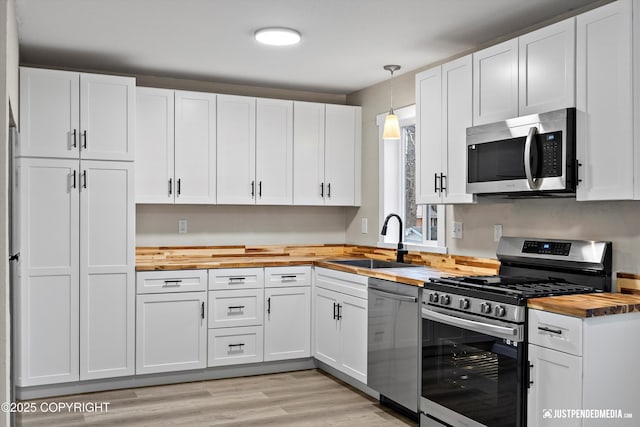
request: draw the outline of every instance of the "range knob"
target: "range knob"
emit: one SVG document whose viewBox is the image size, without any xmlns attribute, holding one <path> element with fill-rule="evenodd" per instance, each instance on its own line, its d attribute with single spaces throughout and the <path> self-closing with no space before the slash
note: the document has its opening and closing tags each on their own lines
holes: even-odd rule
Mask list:
<svg viewBox="0 0 640 427">
<path fill-rule="evenodd" d="M 499 305 L 496 305 L 494 310 L 495 316 L 500 317 L 504 317 L 506 313 L 506 311 L 504 307 Z"/>
<path fill-rule="evenodd" d="M 440 303 L 444 305 L 449 305 L 450 303 L 450 296 L 448 295 L 442 295 L 440 298 Z"/>
<path fill-rule="evenodd" d="M 490 314 L 492 311 L 491 303 L 483 302 L 480 307 L 482 313 L 486 314 Z"/>
<path fill-rule="evenodd" d="M 469 299 L 465 298 L 460 298 L 459 301 L 459 308 L 462 309 L 469 309 L 470 305 L 470 303 Z"/>
<path fill-rule="evenodd" d="M 434 293 L 430 293 L 429 297 L 429 301 L 433 303 L 437 303 L 439 300 L 439 294 L 436 292 L 432 292 Z"/>
</svg>

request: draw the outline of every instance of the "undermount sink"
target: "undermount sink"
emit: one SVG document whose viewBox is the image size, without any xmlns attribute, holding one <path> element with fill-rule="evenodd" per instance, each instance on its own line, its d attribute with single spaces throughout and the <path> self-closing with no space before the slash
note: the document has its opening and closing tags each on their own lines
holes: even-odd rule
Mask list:
<svg viewBox="0 0 640 427">
<path fill-rule="evenodd" d="M 420 267 L 418 265 L 391 261 L 387 261 L 371 259 L 357 259 L 353 260 L 331 260 L 327 262 L 329 262 L 338 264 L 371 269 L 388 268 Z"/>
</svg>

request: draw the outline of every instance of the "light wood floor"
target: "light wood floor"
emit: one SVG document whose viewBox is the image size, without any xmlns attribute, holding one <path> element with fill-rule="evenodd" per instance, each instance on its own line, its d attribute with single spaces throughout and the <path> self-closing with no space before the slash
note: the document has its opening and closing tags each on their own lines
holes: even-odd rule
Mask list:
<svg viewBox="0 0 640 427">
<path fill-rule="evenodd" d="M 30 401 L 38 407 L 44 402 L 110 402 L 107 412 L 63 413 L 23 413 L 16 417 L 16 426 L 165 426 L 279 426 L 350 426 L 382 427 L 391 426 L 417 426 L 414 422 L 381 405 L 377 401 L 319 370 L 308 370 L 296 372 L 149 387 L 83 394 Z"/>
</svg>

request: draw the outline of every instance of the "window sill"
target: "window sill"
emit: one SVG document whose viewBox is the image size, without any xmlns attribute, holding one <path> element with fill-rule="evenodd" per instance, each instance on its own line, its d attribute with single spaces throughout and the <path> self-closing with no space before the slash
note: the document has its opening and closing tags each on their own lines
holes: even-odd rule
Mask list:
<svg viewBox="0 0 640 427">
<path fill-rule="evenodd" d="M 441 254 L 448 254 L 447 246 L 425 245 L 417 244 L 413 243 L 405 243 L 405 249 L 412 251 L 427 252 Z M 392 249 L 397 249 L 397 244 L 382 242 L 378 242 L 376 247 Z"/>
</svg>

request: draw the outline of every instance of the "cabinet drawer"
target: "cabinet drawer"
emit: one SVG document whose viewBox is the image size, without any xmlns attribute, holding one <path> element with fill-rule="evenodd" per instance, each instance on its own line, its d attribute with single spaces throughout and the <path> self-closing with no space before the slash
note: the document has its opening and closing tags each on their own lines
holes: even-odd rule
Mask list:
<svg viewBox="0 0 640 427">
<path fill-rule="evenodd" d="M 325 268 L 315 268 L 315 286 L 322 288 L 327 289 L 365 299 L 368 299 L 367 290 L 368 277 Z"/>
<path fill-rule="evenodd" d="M 247 289 L 264 288 L 264 272 L 263 268 L 244 268 L 242 269 L 223 269 L 209 270 L 209 290 L 242 289 Z"/>
<path fill-rule="evenodd" d="M 263 361 L 263 330 L 262 326 L 255 326 L 251 327 L 245 327 L 218 329 L 210 329 L 208 333 L 208 366 L 218 366 L 249 363 L 254 363 Z"/>
<path fill-rule="evenodd" d="M 264 290 L 260 289 L 241 289 L 237 290 L 209 291 L 209 301 L 208 324 L 209 328 L 219 328 L 262 325 L 263 319 L 264 297 Z"/>
<path fill-rule="evenodd" d="M 152 271 L 138 272 L 136 275 L 136 284 L 137 294 L 164 293 L 206 291 L 207 274 L 207 270 L 178 270 L 174 271 Z"/>
<path fill-rule="evenodd" d="M 311 267 L 307 266 L 302 266 L 300 267 L 272 267 L 264 269 L 265 275 L 265 287 L 277 287 L 300 286 L 311 286 Z"/>
<path fill-rule="evenodd" d="M 530 309 L 528 312 L 529 321 L 528 332 L 529 343 L 579 356 L 582 355 L 582 319 L 570 316 Z"/>
</svg>

